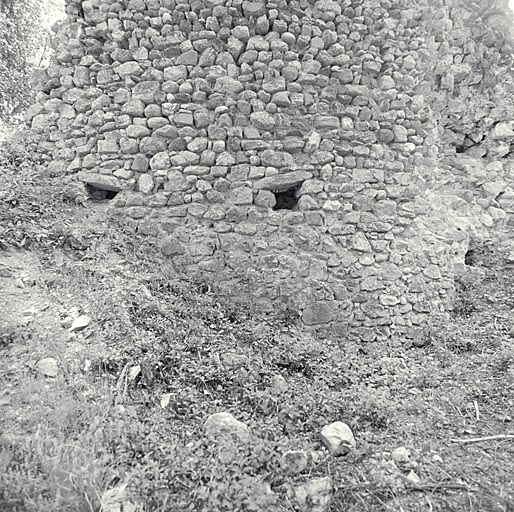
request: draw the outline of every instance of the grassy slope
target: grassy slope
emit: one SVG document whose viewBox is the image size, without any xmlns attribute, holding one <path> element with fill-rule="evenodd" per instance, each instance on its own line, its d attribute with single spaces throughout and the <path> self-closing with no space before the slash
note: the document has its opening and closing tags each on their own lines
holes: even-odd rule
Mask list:
<svg viewBox="0 0 514 512">
<path fill-rule="evenodd" d="M 12 268 L 12 274 L 1 278 L 0 350 L 3 364 L 0 376 L 0 511 L 98 511 L 105 490 L 128 481 L 127 493 L 145 511 L 299 511 L 291 489 L 318 476 L 331 476 L 335 492 L 329 511 L 503 511 L 514 510 L 514 440 L 458 444 L 451 439 L 513 432 L 514 402 L 514 322 L 511 318 L 513 278 L 496 254 L 484 255 L 485 266 L 472 267 L 463 284 L 452 325 L 434 326 L 416 348 L 381 344 L 354 345 L 344 340 L 318 340 L 304 334 L 288 316 L 263 316 L 220 296 L 203 283 L 179 278 L 148 240 L 130 233 L 122 219 L 99 210 L 93 203 L 76 204 L 54 181 L 35 171 L 23 145 L 5 151 L 0 159 L 3 187 L 0 197 L 0 268 Z M 213 444 L 203 437 L 202 426 L 208 414 L 228 410 L 252 429 L 251 442 Z M 341 458 L 328 457 L 318 438 L 322 426 L 338 419 L 350 424 L 359 442 L 356 452 Z M 311 450 L 314 454 L 308 467 L 296 475 L 287 473 L 280 460 L 286 450 Z M 94 319 L 82 333 L 70 334 L 60 323 L 73 305 Z M 55 379 L 41 377 L 34 365 L 44 356 L 56 357 L 61 370 Z M 394 465 L 390 452 L 403 445 L 412 451 L 411 461 Z M 272 386 L 276 374 L 286 378 L 287 390 Z M 405 478 L 412 469 L 420 477 L 420 484 Z"/>
</svg>

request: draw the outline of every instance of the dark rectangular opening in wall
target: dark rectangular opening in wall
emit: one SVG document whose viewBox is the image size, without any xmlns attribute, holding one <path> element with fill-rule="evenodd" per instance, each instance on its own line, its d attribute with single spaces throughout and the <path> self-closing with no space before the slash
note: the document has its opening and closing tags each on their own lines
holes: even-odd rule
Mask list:
<svg viewBox="0 0 514 512">
<path fill-rule="evenodd" d="M 114 199 L 118 195 L 119 191 L 110 190 L 104 189 L 88 183 L 86 183 L 85 186 L 87 194 L 90 199 L 94 201 L 105 201 Z"/>
<path fill-rule="evenodd" d="M 272 191 L 275 197 L 276 203 L 272 210 L 283 210 L 281 209 L 289 210 L 293 210 L 297 206 L 298 200 L 297 193 L 301 186 L 302 185 L 298 185 L 284 190 L 276 191 Z"/>
</svg>

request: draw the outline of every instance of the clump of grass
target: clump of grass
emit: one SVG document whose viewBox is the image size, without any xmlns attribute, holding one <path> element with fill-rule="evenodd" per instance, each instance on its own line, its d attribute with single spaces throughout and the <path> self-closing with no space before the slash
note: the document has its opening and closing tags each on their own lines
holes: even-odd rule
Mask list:
<svg viewBox="0 0 514 512">
<path fill-rule="evenodd" d="M 28 130 L 20 129 L 7 141 L 0 145 L 0 169 L 2 176 L 2 189 L 0 193 L 0 249 L 37 247 L 41 249 L 53 247 L 64 246 L 70 242 L 61 220 L 66 206 L 82 199 L 77 187 L 65 185 L 62 178 L 58 179 L 49 175 L 45 168 L 45 163 L 37 148 L 38 144 L 37 138 Z"/>
<path fill-rule="evenodd" d="M 18 396 L 24 397 L 22 406 L 28 413 L 0 437 L 0 450 L 3 465 L 0 478 L 0 502 L 2 510 L 37 512 L 44 510 L 81 511 L 88 512 L 99 510 L 100 498 L 105 488 L 117 474 L 112 455 L 101 436 L 103 425 L 108 419 L 108 409 L 102 401 L 96 403 L 81 399 L 79 394 L 70 395 L 69 390 L 60 391 L 57 385 L 41 393 L 41 382 L 32 380 L 28 376 L 20 389 Z"/>
</svg>

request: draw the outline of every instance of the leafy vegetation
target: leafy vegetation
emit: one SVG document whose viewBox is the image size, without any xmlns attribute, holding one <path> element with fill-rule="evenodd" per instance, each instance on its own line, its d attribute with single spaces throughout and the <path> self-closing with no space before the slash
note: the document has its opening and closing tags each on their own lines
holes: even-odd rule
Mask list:
<svg viewBox="0 0 514 512">
<path fill-rule="evenodd" d="M 36 58 L 44 44 L 46 33 L 42 21 L 47 2 L 43 0 L 3 0 L 0 4 L 0 120 L 9 120 L 14 112 L 21 112 L 29 106 L 34 93 L 31 87 L 31 74 L 37 66 Z"/>
</svg>

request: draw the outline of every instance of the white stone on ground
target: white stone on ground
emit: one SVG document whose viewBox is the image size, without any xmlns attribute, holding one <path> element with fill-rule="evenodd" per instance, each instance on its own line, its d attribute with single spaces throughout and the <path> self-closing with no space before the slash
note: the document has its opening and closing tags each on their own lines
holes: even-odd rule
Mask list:
<svg viewBox="0 0 514 512">
<path fill-rule="evenodd" d="M 56 377 L 59 373 L 59 368 L 57 360 L 51 357 L 47 357 L 38 361 L 37 366 L 38 371 L 45 376 L 50 377 Z"/>
<path fill-rule="evenodd" d="M 249 429 L 244 423 L 236 419 L 231 413 L 225 412 L 218 412 L 210 415 L 205 422 L 204 427 L 205 432 L 208 437 L 217 438 L 222 437 L 227 435 L 234 436 L 242 440 L 247 440 L 249 437 Z"/>
<path fill-rule="evenodd" d="M 81 315 L 74 319 L 74 320 L 69 330 L 70 332 L 74 332 L 79 331 L 85 328 L 91 323 L 91 319 L 89 316 L 85 315 Z"/>
<path fill-rule="evenodd" d="M 421 480 L 420 478 L 415 471 L 411 470 L 405 478 L 411 483 L 416 485 L 421 484 Z"/>
<path fill-rule="evenodd" d="M 272 377 L 272 385 L 274 390 L 278 392 L 283 392 L 287 390 L 288 388 L 288 384 L 286 380 L 282 375 L 278 374 L 277 374 Z"/>
<path fill-rule="evenodd" d="M 392 458 L 395 462 L 404 463 L 410 462 L 412 455 L 409 449 L 405 447 L 402 446 L 397 448 L 393 450 L 391 456 Z"/>
<path fill-rule="evenodd" d="M 332 455 L 344 455 L 348 453 L 356 447 L 356 441 L 352 431 L 346 423 L 338 421 L 324 427 L 321 432 L 321 436 L 322 440 L 329 450 Z"/>
</svg>

